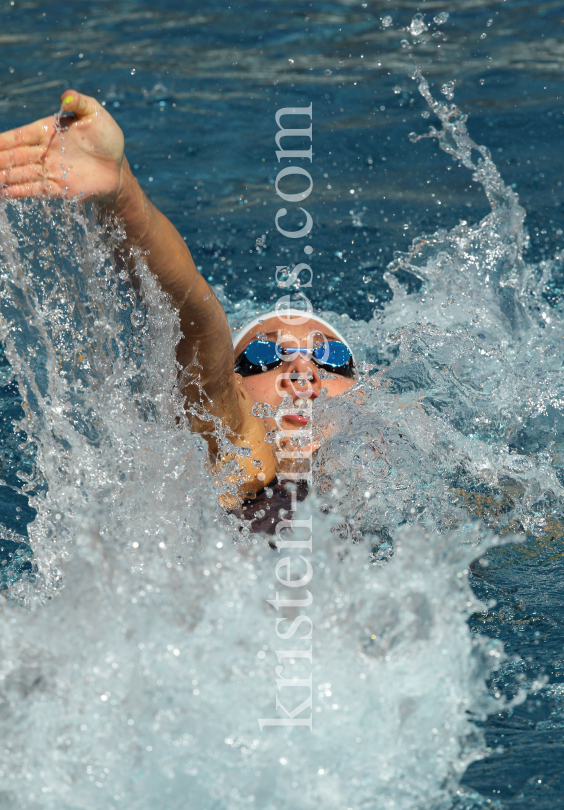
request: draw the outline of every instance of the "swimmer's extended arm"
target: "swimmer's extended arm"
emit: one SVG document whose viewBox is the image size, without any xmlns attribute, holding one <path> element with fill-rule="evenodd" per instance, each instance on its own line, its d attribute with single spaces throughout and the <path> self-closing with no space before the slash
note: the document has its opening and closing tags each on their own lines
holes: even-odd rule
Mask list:
<svg viewBox="0 0 564 810">
<path fill-rule="evenodd" d="M 74 119 L 62 119 L 61 124 L 52 116 L 0 135 L 0 195 L 6 197 L 80 197 L 98 202 L 123 223 L 126 233 L 125 251 L 134 248 L 143 252 L 151 272 L 157 277 L 164 291 L 170 294 L 179 314 L 182 337 L 177 355 L 182 368 L 190 368 L 194 360 L 200 365 L 199 382 L 208 398 L 207 409 L 223 420 L 234 435 L 247 436 L 254 448 L 264 443 L 255 434 L 259 428 L 235 383 L 230 329 L 223 309 L 212 290 L 196 268 L 186 244 L 172 223 L 150 202 L 132 173 L 124 153 L 124 134 L 109 113 L 93 98 L 69 90 L 62 95 L 62 106 L 65 112 L 74 114 Z M 197 385 L 188 382 L 184 389 L 189 402 L 200 402 L 200 391 Z M 196 428 L 206 433 L 206 423 L 201 423 Z M 213 437 L 209 436 L 210 443 L 213 451 Z"/>
<path fill-rule="evenodd" d="M 152 204 L 143 191 L 124 157 L 121 165 L 119 186 L 113 199 L 104 206 L 126 226 L 126 248 L 135 248 L 146 254 L 146 260 L 152 273 L 157 276 L 164 291 L 170 294 L 179 313 L 181 330 L 183 335 L 177 350 L 177 358 L 183 368 L 189 368 L 194 361 L 199 365 L 199 383 L 210 401 L 206 403 L 207 409 L 224 418 L 235 432 L 241 432 L 242 416 L 234 385 L 231 333 L 224 310 L 209 285 L 197 270 L 188 247 L 172 223 Z M 188 383 L 185 392 L 190 401 L 197 402 L 200 398 L 200 391 L 197 385 Z"/>
</svg>

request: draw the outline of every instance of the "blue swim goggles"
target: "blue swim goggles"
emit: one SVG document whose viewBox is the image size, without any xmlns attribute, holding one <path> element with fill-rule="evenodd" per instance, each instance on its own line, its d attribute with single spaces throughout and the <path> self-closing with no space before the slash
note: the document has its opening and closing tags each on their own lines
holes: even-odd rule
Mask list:
<svg viewBox="0 0 564 810">
<path fill-rule="evenodd" d="M 284 362 L 291 362 L 298 353 L 310 357 L 310 350 L 306 348 L 287 347 L 281 346 L 274 341 L 262 340 L 257 340 L 250 343 L 236 359 L 234 368 L 235 372 L 245 376 L 253 375 L 276 368 Z M 351 351 L 343 342 L 336 340 L 330 340 L 313 349 L 311 353 L 311 358 L 315 365 L 333 373 L 348 377 L 354 377 L 354 363 Z"/>
</svg>

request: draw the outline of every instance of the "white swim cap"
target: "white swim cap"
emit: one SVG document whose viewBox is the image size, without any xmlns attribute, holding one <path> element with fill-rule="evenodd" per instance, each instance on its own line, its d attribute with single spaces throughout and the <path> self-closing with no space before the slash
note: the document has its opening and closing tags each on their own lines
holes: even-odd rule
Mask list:
<svg viewBox="0 0 564 810">
<path fill-rule="evenodd" d="M 271 318 L 283 318 L 288 316 L 295 317 L 306 318 L 315 322 L 315 323 L 327 328 L 335 337 L 348 347 L 352 355 L 352 351 L 347 341 L 344 337 L 335 327 L 319 316 L 303 310 L 293 309 L 284 309 L 282 310 L 275 310 L 264 313 L 260 315 L 245 325 L 233 338 L 233 345 L 234 349 L 250 330 Z"/>
</svg>

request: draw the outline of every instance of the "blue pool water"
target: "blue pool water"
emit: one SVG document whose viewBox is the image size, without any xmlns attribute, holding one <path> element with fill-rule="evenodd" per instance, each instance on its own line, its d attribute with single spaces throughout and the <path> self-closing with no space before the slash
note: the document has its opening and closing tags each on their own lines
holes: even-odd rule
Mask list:
<svg viewBox="0 0 564 810">
<path fill-rule="evenodd" d="M 374 603 L 355 593 L 364 563 L 335 575 L 330 518 L 318 517 L 319 624 L 334 622 L 318 642 L 319 729 L 314 742 L 260 740 L 255 718 L 275 705 L 271 660 L 256 660 L 256 649 L 270 645 L 262 608 L 274 565 L 251 546 L 238 557 L 225 555 L 230 535 L 214 499 L 199 443 L 174 432 L 173 330 L 152 290 L 145 305 L 155 327 L 138 326 L 126 340 L 119 331 L 135 302 L 111 282 L 111 260 L 93 220 L 57 208 L 1 209 L 2 303 L 7 353 L 0 365 L 2 436 L 0 514 L 4 528 L 4 580 L 17 600 L 40 605 L 30 615 L 9 603 L 2 610 L 0 807 L 42 808 L 303 808 L 503 810 L 564 808 L 563 449 L 562 351 L 564 282 L 563 94 L 562 89 L 564 5 L 557 2 L 265 2 L 57 3 L 18 0 L 2 3 L 0 125 L 4 130 L 56 111 L 59 94 L 70 85 L 101 99 L 125 131 L 128 157 L 146 191 L 185 237 L 199 269 L 220 290 L 233 323 L 278 298 L 274 267 L 301 260 L 301 250 L 276 233 L 274 114 L 279 107 L 314 104 L 313 305 L 345 316 L 341 326 L 364 360 L 374 364 L 384 388 L 361 412 L 325 406 L 341 437 L 323 450 L 318 499 L 339 479 L 335 511 L 351 523 L 354 503 L 362 536 L 383 548 L 392 536 L 399 550 L 386 565 L 374 567 Z M 483 184 L 469 169 L 440 149 L 436 139 L 409 139 L 441 125 L 410 76 L 419 64 L 436 100 L 449 81 L 473 142 L 486 146 L 507 187 L 493 217 Z M 519 534 L 521 543 L 459 550 L 475 515 L 497 535 Z M 371 441 L 392 444 L 386 473 L 370 455 Z M 406 256 L 421 234 L 436 234 L 419 256 Z M 79 349 L 93 366 L 90 377 L 75 369 Z M 333 593 L 350 594 L 354 610 L 334 606 Z M 70 299 L 77 294 L 89 307 L 69 315 Z M 429 28 L 416 34 L 411 20 L 420 12 Z M 116 356 L 107 349 L 104 329 L 117 337 Z M 59 304 L 50 295 L 50 278 L 65 295 Z M 425 532 L 413 523 L 418 511 L 428 520 Z M 142 562 L 128 547 L 141 537 Z M 201 574 L 219 565 L 216 584 Z M 526 213 L 523 229 L 513 189 Z M 422 590 L 408 590 L 423 570 Z M 42 248 L 53 258 L 35 267 Z M 365 489 L 380 493 L 363 507 Z M 215 606 L 217 590 L 231 601 Z M 118 383 L 106 387 L 110 366 Z"/>
</svg>

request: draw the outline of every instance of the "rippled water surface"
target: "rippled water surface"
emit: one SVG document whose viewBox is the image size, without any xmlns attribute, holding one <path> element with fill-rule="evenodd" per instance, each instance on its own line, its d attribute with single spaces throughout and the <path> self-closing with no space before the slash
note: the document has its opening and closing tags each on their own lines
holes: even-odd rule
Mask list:
<svg viewBox="0 0 564 810">
<path fill-rule="evenodd" d="M 364 366 L 361 387 L 340 401 L 319 402 L 316 421 L 325 439 L 315 466 L 315 491 L 305 506 L 314 513 L 314 732 L 258 731 L 257 718 L 275 714 L 275 612 L 264 602 L 273 592 L 275 557 L 264 541 L 232 544 L 240 535 L 217 504 L 201 441 L 184 430 L 174 362 L 177 325 L 150 277 L 135 294 L 115 268 L 110 241 L 92 211 L 71 205 L 28 203 L 0 206 L 1 436 L 0 507 L 5 598 L 0 615 L 0 807 L 35 810 L 113 807 L 206 810 L 343 810 L 456 810 L 564 808 L 564 638 L 561 590 L 564 554 L 564 343 L 562 88 L 564 7 L 558 2 L 277 2 L 55 3 L 4 1 L 1 10 L 0 123 L 4 130 L 55 111 L 61 91 L 70 85 L 101 99 L 123 128 L 130 162 L 147 192 L 184 235 L 202 272 L 218 290 L 234 326 L 278 298 L 275 266 L 301 260 L 301 250 L 275 231 L 275 110 L 313 103 L 312 230 L 313 304 L 338 322 Z M 295 675 L 312 672 L 298 660 Z"/>
</svg>

